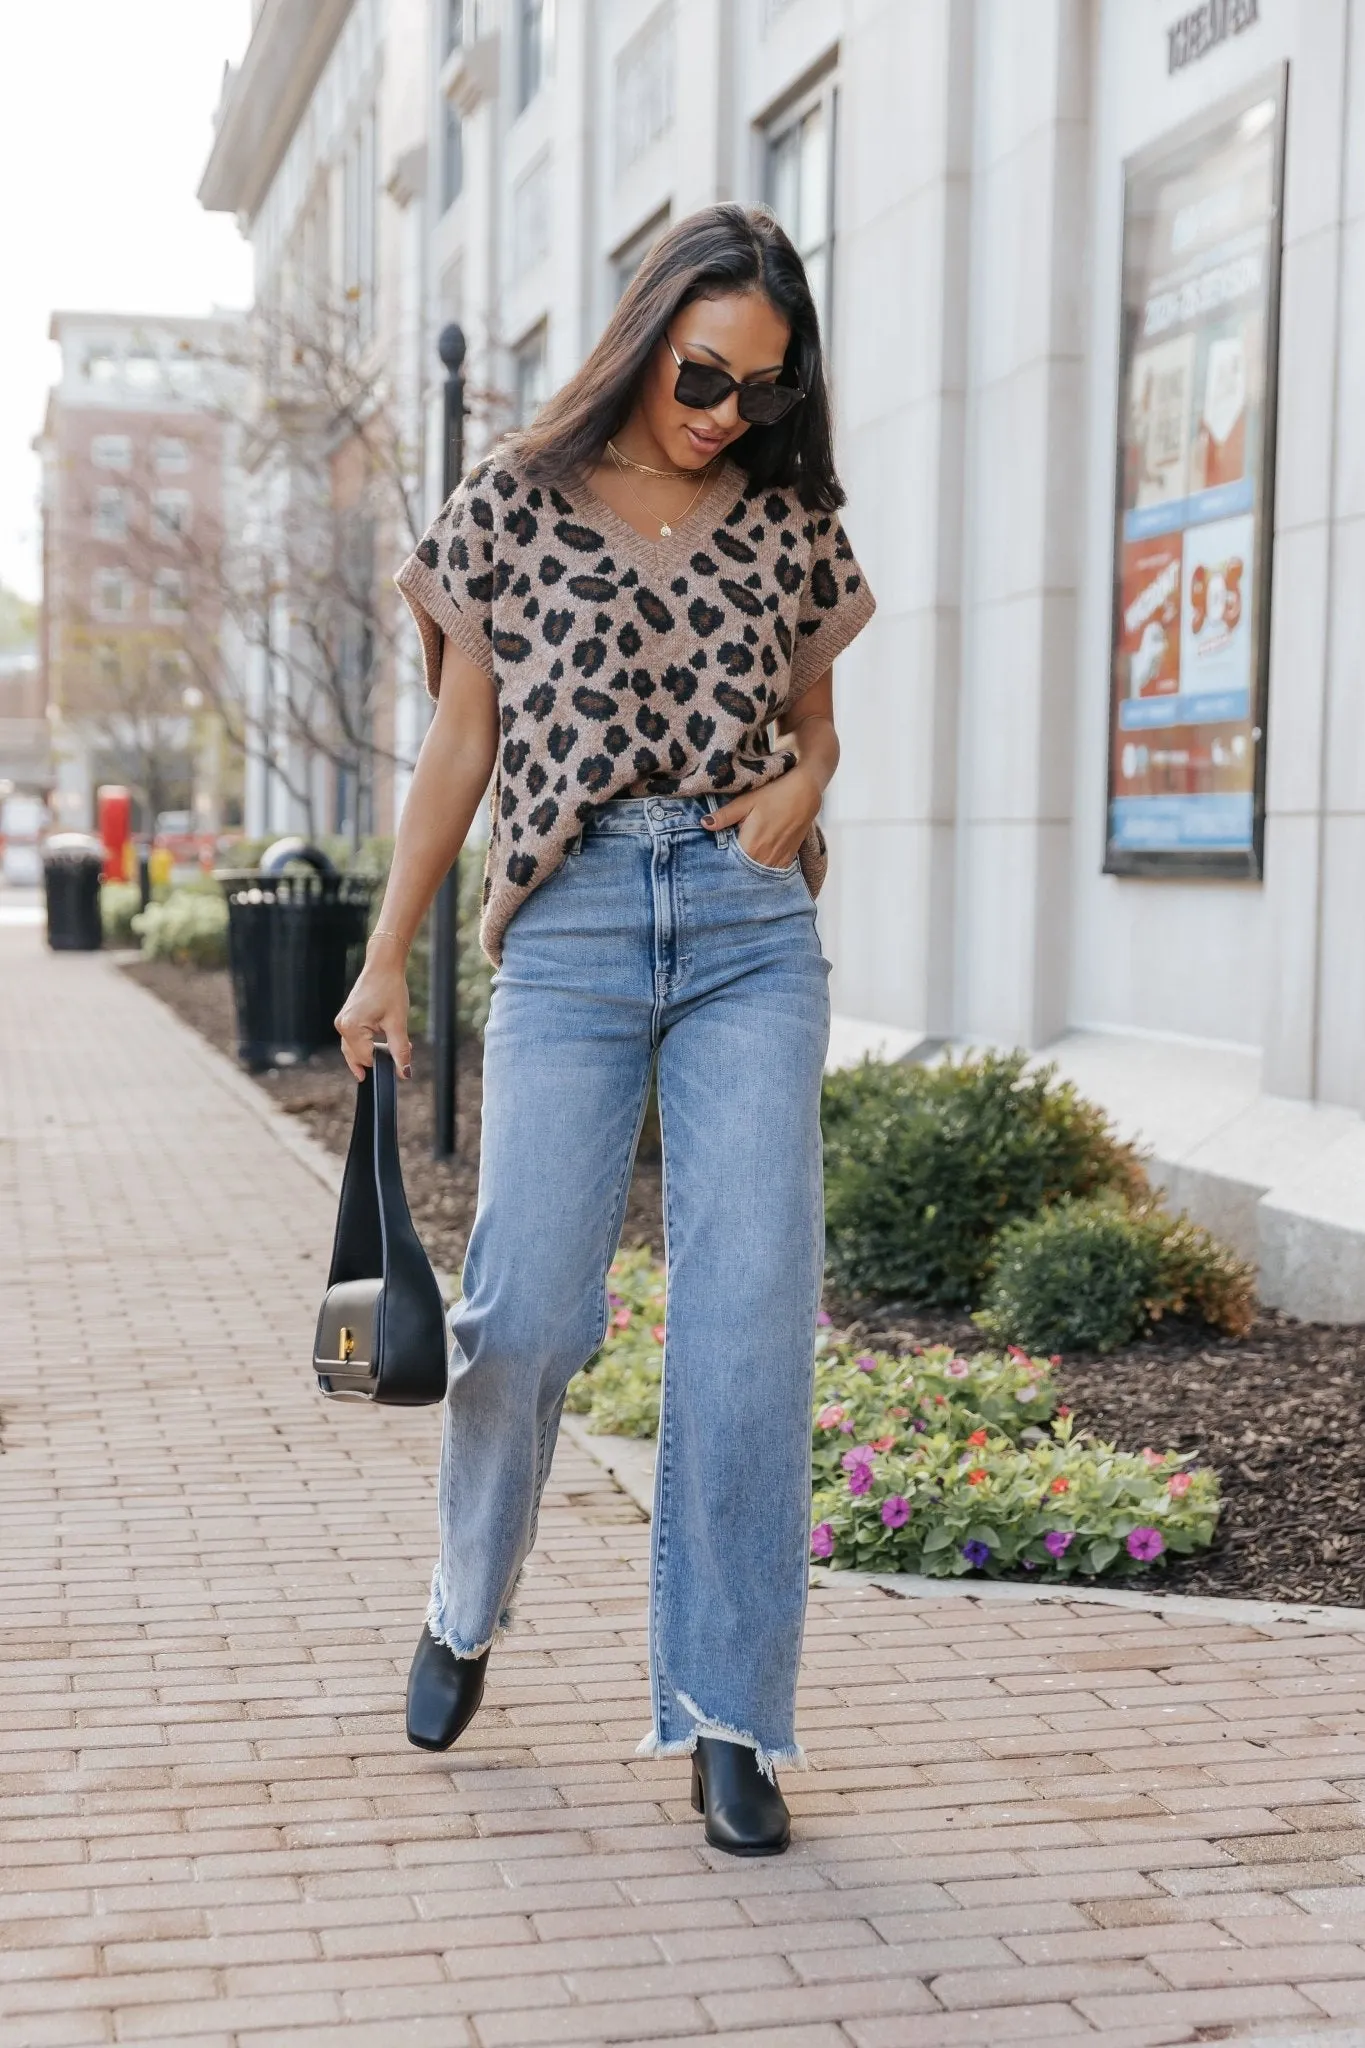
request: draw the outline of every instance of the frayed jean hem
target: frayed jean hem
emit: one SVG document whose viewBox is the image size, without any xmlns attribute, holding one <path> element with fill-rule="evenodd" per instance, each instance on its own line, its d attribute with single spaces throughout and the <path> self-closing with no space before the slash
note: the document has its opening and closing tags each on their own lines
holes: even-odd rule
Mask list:
<svg viewBox="0 0 1365 2048">
<path fill-rule="evenodd" d="M 643 1758 L 662 1758 L 694 1755 L 699 1737 L 730 1742 L 753 1750 L 761 1773 L 770 1782 L 774 1782 L 777 1767 L 806 1770 L 809 1762 L 801 1745 L 795 1744 L 769 1749 L 764 1747 L 751 1733 L 733 1728 L 708 1716 L 685 1694 L 679 1691 L 676 1696 L 686 1712 L 692 1715 L 696 1726 L 682 1739 L 665 1741 L 654 1728 L 638 1744 L 635 1754 Z"/>
<path fill-rule="evenodd" d="M 483 1642 L 471 1645 L 444 1626 L 444 1598 L 440 1580 L 440 1568 L 438 1563 L 433 1572 L 426 1622 L 428 1632 L 457 1659 L 473 1660 L 484 1656 L 509 1628 L 513 1618 L 513 1605 L 509 1602 L 500 1615 L 492 1634 Z"/>
</svg>

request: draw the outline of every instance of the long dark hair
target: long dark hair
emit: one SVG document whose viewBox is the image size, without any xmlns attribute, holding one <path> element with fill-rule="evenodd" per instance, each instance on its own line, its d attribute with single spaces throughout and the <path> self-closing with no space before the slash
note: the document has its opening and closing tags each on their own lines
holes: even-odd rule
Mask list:
<svg viewBox="0 0 1365 2048">
<path fill-rule="evenodd" d="M 723 203 L 694 213 L 663 234 L 648 253 L 587 360 L 512 443 L 528 475 L 541 482 L 569 486 L 599 464 L 608 439 L 622 428 L 635 402 L 650 359 L 681 308 L 698 299 L 760 289 L 791 328 L 780 382 L 799 381 L 806 398 L 774 426 L 750 426 L 728 452 L 747 472 L 753 488 L 792 487 L 808 510 L 835 511 L 846 499 L 834 466 L 831 421 L 817 313 L 801 258 L 769 210 Z"/>
</svg>

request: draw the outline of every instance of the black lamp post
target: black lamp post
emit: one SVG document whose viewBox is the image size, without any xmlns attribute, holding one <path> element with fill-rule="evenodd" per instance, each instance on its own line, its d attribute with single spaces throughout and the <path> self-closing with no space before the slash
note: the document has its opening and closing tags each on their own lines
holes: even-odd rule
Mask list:
<svg viewBox="0 0 1365 2048">
<path fill-rule="evenodd" d="M 431 954 L 431 1013 L 434 1095 L 433 1157 L 441 1159 L 454 1157 L 457 1137 L 457 1005 L 459 856 L 439 887 L 433 911 Z M 462 369 L 467 344 L 460 325 L 452 323 L 442 328 L 436 346 L 446 372 L 443 389 L 443 499 L 448 499 L 463 475 L 464 383 Z"/>
</svg>

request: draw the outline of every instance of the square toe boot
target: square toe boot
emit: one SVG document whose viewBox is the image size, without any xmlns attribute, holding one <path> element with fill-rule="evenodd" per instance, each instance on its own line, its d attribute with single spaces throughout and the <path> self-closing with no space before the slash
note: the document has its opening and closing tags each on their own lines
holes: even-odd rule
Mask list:
<svg viewBox="0 0 1365 2048">
<path fill-rule="evenodd" d="M 703 1736 L 698 1739 L 692 1770 L 692 1807 L 704 1816 L 707 1843 L 734 1856 L 779 1855 L 790 1845 L 790 1816 L 777 1783 L 763 1774 L 753 1749 L 734 1742 Z"/>
<path fill-rule="evenodd" d="M 436 1640 L 425 1626 L 411 1665 L 407 1689 L 406 1728 L 408 1740 L 417 1747 L 440 1752 L 452 1746 L 474 1717 L 483 1695 L 489 1651 L 475 1658 L 460 1658 Z"/>
</svg>

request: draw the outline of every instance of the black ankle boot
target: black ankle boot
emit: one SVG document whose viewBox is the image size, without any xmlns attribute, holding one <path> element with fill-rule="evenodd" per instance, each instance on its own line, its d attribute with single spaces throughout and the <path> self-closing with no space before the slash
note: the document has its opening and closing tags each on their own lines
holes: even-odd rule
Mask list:
<svg viewBox="0 0 1365 2048">
<path fill-rule="evenodd" d="M 752 1747 L 701 1735 L 692 1761 L 692 1807 L 704 1816 L 707 1843 L 734 1855 L 752 1856 L 781 1854 L 790 1844 L 790 1822 L 787 1806 L 775 1781 L 763 1775 Z"/>
<path fill-rule="evenodd" d="M 489 1651 L 475 1658 L 458 1658 L 424 1627 L 411 1666 L 407 1691 L 406 1728 L 408 1740 L 417 1747 L 440 1752 L 451 1747 L 473 1719 L 483 1695 Z"/>
</svg>

